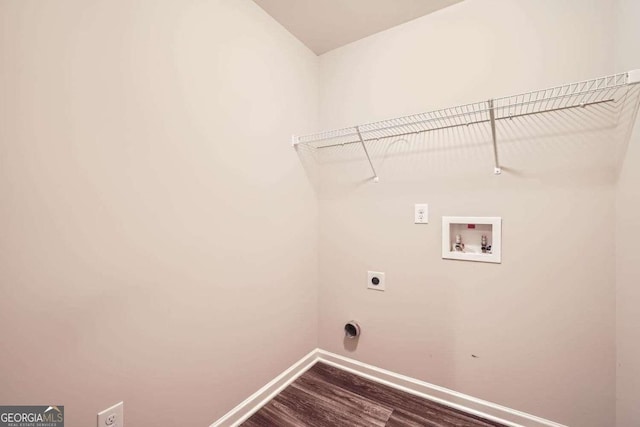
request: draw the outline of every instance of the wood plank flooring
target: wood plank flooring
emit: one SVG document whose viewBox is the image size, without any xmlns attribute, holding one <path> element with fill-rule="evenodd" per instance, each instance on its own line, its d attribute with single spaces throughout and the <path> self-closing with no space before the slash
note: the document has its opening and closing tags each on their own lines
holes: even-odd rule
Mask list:
<svg viewBox="0 0 640 427">
<path fill-rule="evenodd" d="M 303 426 L 324 427 L 348 426 L 353 427 L 368 427 L 372 426 L 391 427 L 505 427 L 501 424 L 480 418 L 434 402 L 388 387 L 319 362 L 295 381 L 241 425 L 247 427 L 299 427 Z"/>
</svg>

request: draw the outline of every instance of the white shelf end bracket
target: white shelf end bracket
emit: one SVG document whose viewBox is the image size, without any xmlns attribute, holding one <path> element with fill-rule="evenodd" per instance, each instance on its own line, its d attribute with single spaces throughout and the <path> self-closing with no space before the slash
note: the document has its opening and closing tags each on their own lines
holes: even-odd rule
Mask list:
<svg viewBox="0 0 640 427">
<path fill-rule="evenodd" d="M 495 111 L 493 98 L 488 100 L 491 130 L 492 134 L 492 139 L 494 158 L 494 174 L 499 176 L 502 172 L 499 162 L 497 145 Z"/>
<path fill-rule="evenodd" d="M 634 69 L 636 70 L 631 70 L 627 72 L 627 84 L 635 84 L 640 83 L 640 69 Z"/>
</svg>

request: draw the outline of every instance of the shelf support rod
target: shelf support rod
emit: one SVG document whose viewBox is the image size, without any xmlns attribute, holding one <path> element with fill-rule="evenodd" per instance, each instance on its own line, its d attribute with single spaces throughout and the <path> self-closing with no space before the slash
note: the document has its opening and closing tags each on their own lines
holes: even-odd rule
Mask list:
<svg viewBox="0 0 640 427">
<path fill-rule="evenodd" d="M 362 146 L 366 155 L 368 161 L 372 170 L 374 177 L 374 182 L 377 183 L 379 182 L 379 178 L 373 164 L 367 149 L 363 138 L 361 134 L 359 126 L 356 126 L 355 128 L 359 139 Z"/>
<path fill-rule="evenodd" d="M 494 102 L 493 98 L 488 100 L 491 130 L 492 134 L 492 139 L 494 158 L 494 174 L 499 176 L 502 172 L 499 162 L 497 143 L 496 130 L 496 124 Z"/>
</svg>

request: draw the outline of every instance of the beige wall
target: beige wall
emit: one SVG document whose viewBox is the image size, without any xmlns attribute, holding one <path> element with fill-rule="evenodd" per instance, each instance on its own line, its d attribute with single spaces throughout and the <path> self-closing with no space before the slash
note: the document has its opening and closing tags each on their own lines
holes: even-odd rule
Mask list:
<svg viewBox="0 0 640 427">
<path fill-rule="evenodd" d="M 613 425 L 615 414 L 615 312 L 614 205 L 618 142 L 610 128 L 613 117 L 599 107 L 504 122 L 498 128 L 503 175 L 494 177 L 489 129 L 476 126 L 369 144 L 381 181 L 373 185 L 361 148 L 354 146 L 320 151 L 320 347 L 343 355 L 572 426 L 597 427 Z M 330 128 L 490 98 L 611 73 L 614 69 L 612 44 L 615 9 L 612 1 L 469 0 L 321 56 L 321 127 Z M 441 216 L 503 216 L 503 263 L 499 265 L 441 260 Z M 351 318 L 361 321 L 362 336 L 356 347 L 343 340 L 342 325 Z M 386 271 L 387 292 L 366 290 L 366 270 Z M 413 225 L 413 203 L 430 203 L 430 225 Z"/>
<path fill-rule="evenodd" d="M 162 1 L 55 0 L 0 0 L 0 394 L 1 404 L 65 404 L 68 427 L 94 426 L 97 411 L 124 399 L 127 425 L 207 426 L 316 346 L 317 202 L 298 158 L 287 142 L 292 132 L 317 128 L 317 58 L 250 0 Z"/>
<path fill-rule="evenodd" d="M 616 307 L 617 321 L 617 384 L 617 427 L 636 427 L 640 421 L 640 290 L 638 283 L 640 276 L 640 257 L 636 243 L 640 237 L 640 190 L 637 186 L 640 182 L 640 126 L 637 122 L 630 140 L 627 153 L 618 184 L 616 212 L 616 259 L 617 303 Z M 618 70 L 635 69 L 640 68 L 640 3 L 634 0 L 617 0 L 617 15 L 616 64 Z"/>
<path fill-rule="evenodd" d="M 168 425 L 208 425 L 314 347 L 325 349 L 573 426 L 594 427 L 610 426 L 615 415 L 615 280 L 617 273 L 618 427 L 630 427 L 637 420 L 640 348 L 637 344 L 637 257 L 632 249 L 637 226 L 638 130 L 632 139 L 617 192 L 619 133 L 610 128 L 614 116 L 590 110 L 513 121 L 498 127 L 504 175 L 493 177 L 488 128 L 477 127 L 370 144 L 382 182 L 373 184 L 359 147 L 295 153 L 286 143 L 291 133 L 346 125 L 457 104 L 610 73 L 638 67 L 636 23 L 640 14 L 634 1 L 470 0 L 316 58 L 250 0 L 228 0 L 153 2 L 0 0 L 0 343 L 1 404 L 64 403 L 70 427 L 92 425 L 96 411 L 125 399 L 127 423 L 140 426 L 158 418 Z M 444 215 L 494 215 L 503 216 L 503 262 L 500 266 L 440 260 L 440 218 Z M 342 340 L 341 325 L 353 317 L 361 322 L 364 334 L 355 347 Z M 366 270 L 386 271 L 388 289 L 384 294 L 365 290 Z M 413 203 L 430 203 L 430 225 L 413 225 Z M 318 202 L 307 177 L 317 185 Z"/>
</svg>

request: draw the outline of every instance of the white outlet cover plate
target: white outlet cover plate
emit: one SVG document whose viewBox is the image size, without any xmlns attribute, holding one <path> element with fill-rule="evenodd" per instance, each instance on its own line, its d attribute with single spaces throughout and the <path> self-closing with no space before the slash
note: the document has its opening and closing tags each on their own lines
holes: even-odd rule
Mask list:
<svg viewBox="0 0 640 427">
<path fill-rule="evenodd" d="M 119 402 L 111 407 L 104 410 L 98 413 L 97 420 L 97 427 L 124 427 L 124 402 Z"/>
<path fill-rule="evenodd" d="M 379 291 L 385 291 L 385 273 L 383 272 L 368 271 L 367 286 L 368 289 L 371 289 Z M 377 285 L 373 284 L 373 280 L 374 276 L 378 278 L 379 282 Z"/>
<path fill-rule="evenodd" d="M 414 213 L 414 223 L 417 224 L 427 224 L 428 222 L 428 215 L 429 213 L 428 208 L 428 204 L 415 204 Z"/>
</svg>

